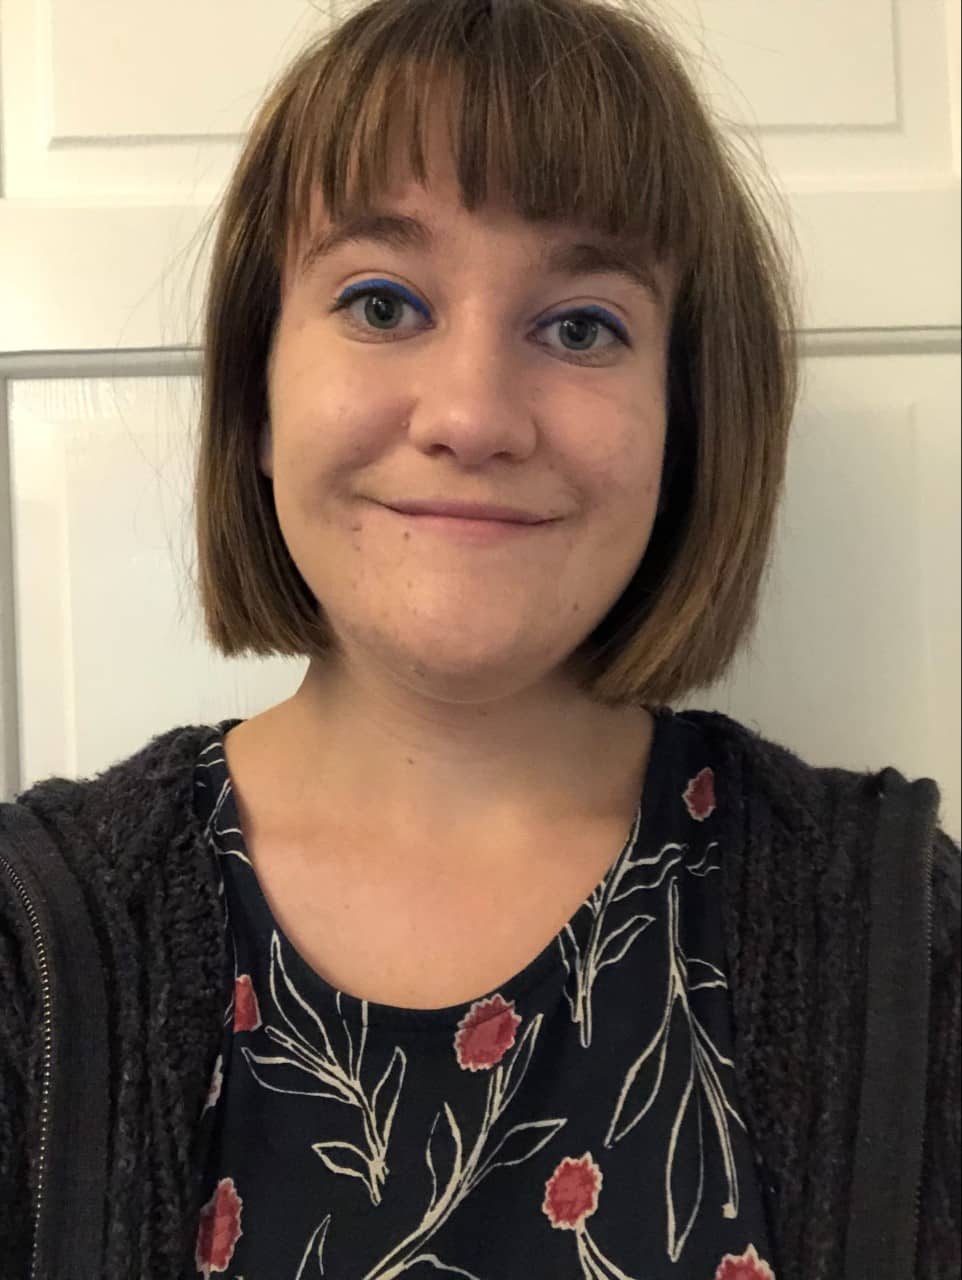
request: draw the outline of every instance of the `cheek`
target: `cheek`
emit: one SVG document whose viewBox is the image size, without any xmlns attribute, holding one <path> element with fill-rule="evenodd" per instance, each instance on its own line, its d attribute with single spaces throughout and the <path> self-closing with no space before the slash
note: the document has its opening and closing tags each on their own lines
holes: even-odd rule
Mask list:
<svg viewBox="0 0 962 1280">
<path fill-rule="evenodd" d="M 654 417 L 639 427 L 637 420 L 614 441 L 610 435 L 599 442 L 589 455 L 582 454 L 581 465 L 596 500 L 612 510 L 633 512 L 636 516 L 644 509 L 657 504 L 660 486 L 665 436 L 664 423 Z"/>
<path fill-rule="evenodd" d="M 644 553 L 656 519 L 661 486 L 663 436 L 656 432 L 649 438 L 639 439 L 634 435 L 630 445 L 605 458 L 603 466 L 599 466 L 593 482 L 593 497 L 598 518 L 596 525 L 603 549 L 618 559 L 625 557 L 625 564 L 634 563 Z"/>
</svg>

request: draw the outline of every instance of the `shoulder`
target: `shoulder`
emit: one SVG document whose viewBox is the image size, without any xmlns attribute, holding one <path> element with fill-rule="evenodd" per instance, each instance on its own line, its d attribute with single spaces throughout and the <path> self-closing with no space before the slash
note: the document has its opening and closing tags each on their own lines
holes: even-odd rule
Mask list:
<svg viewBox="0 0 962 1280">
<path fill-rule="evenodd" d="M 832 825 L 845 816 L 844 807 L 848 802 L 864 812 L 877 813 L 879 800 L 885 796 L 911 796 L 919 810 L 936 823 L 941 797 L 937 783 L 932 778 L 907 779 L 891 765 L 875 770 L 862 770 L 826 765 L 806 759 L 786 744 L 763 734 L 757 727 L 736 720 L 720 712 L 688 709 L 674 713 L 678 719 L 697 728 L 710 740 L 719 760 L 731 771 L 731 799 L 763 795 L 777 813 L 798 815 L 803 811 L 821 826 Z"/>
<path fill-rule="evenodd" d="M 112 1041 L 133 1055 L 144 1042 L 156 1001 L 137 1002 L 130 993 L 154 991 L 152 974 L 167 963 L 163 982 L 168 993 L 161 1016 L 184 1061 L 208 1051 L 208 1045 L 191 1037 L 197 1025 L 215 1026 L 223 998 L 224 932 L 216 859 L 207 857 L 193 803 L 194 769 L 203 746 L 222 731 L 219 725 L 192 725 L 169 730 L 95 776 L 81 779 L 47 778 L 17 795 L 13 804 L 0 805 L 0 1131 L 6 1135 L 9 1159 L 0 1160 L 0 1234 L 7 1260 L 28 1258 L 30 1215 L 28 1211 L 29 1188 L 36 1175 L 28 1165 L 37 1143 L 44 1047 L 44 982 L 50 980 L 47 960 L 41 961 L 40 937 L 48 944 L 46 956 L 73 967 L 80 976 L 92 971 L 77 953 L 72 930 L 55 926 L 81 918 L 47 910 L 51 901 L 64 904 L 43 874 L 45 854 L 27 828 L 18 847 L 12 844 L 13 817 L 28 814 L 38 821 L 71 874 L 57 883 L 77 887 L 71 910 L 86 908 L 105 976 Z M 187 1065 L 183 1074 L 191 1089 L 204 1073 Z M 10 875 L 18 867 L 26 868 L 27 876 Z"/>
<path fill-rule="evenodd" d="M 191 811 L 194 770 L 201 750 L 222 731 L 218 724 L 180 726 L 155 736 L 136 751 L 94 775 L 76 780 L 55 776 L 37 782 L 16 796 L 14 802 L 29 810 L 41 822 L 62 850 L 77 842 L 126 840 L 135 835 L 141 840 L 151 832 L 158 834 L 183 821 Z"/>
<path fill-rule="evenodd" d="M 161 733 L 135 752 L 92 777 L 77 779 L 48 777 L 15 796 L 14 802 L 39 822 L 75 876 L 90 905 L 111 912 L 150 896 L 161 880 L 187 876 L 196 884 L 210 880 L 210 872 L 196 857 L 200 836 L 194 802 L 194 774 L 200 751 L 222 731 L 217 724 L 183 726 Z M 4 837 L 0 821 L 0 852 Z"/>
<path fill-rule="evenodd" d="M 886 805 L 900 806 L 907 853 L 930 859 L 933 906 L 933 950 L 935 957 L 955 961 L 959 954 L 961 848 L 939 824 L 941 793 L 935 780 L 925 777 L 910 779 L 892 766 L 866 771 L 822 765 L 805 760 L 785 744 L 764 736 L 758 729 L 713 711 L 685 710 L 674 714 L 706 735 L 723 770 L 718 782 L 748 839 L 759 840 L 761 828 L 780 827 L 785 835 L 801 837 L 809 851 L 821 846 L 830 862 L 840 848 L 860 862 L 873 856 L 881 812 Z M 816 836 L 817 842 L 804 841 L 806 835 Z"/>
<path fill-rule="evenodd" d="M 26 806 L 39 816 L 72 818 L 76 821 L 122 799 L 135 808 L 145 804 L 149 806 L 166 797 L 173 798 L 190 781 L 197 758 L 204 745 L 220 732 L 220 726 L 213 724 L 179 726 L 155 736 L 135 752 L 90 777 L 71 779 L 55 776 L 38 781 L 15 797 L 15 802 Z"/>
</svg>

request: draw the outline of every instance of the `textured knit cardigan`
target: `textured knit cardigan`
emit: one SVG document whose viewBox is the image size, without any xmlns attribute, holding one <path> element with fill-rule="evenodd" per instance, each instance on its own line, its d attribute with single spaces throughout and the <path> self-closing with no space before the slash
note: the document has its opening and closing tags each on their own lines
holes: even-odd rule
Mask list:
<svg viewBox="0 0 962 1280">
<path fill-rule="evenodd" d="M 809 766 L 788 750 L 717 712 L 677 712 L 708 732 L 717 767 L 724 930 L 735 1027 L 735 1072 L 745 1119 L 760 1159 L 759 1177 L 771 1226 L 776 1280 L 868 1280 L 867 1271 L 901 1280 L 958 1280 L 960 1273 L 960 859 L 958 846 L 937 826 L 939 791 L 930 779 L 909 783 L 893 768 L 874 774 Z M 209 725 L 176 728 L 91 780 L 44 780 L 0 810 L 0 1274 L 7 1280 L 30 1276 L 37 1186 L 45 1041 L 35 938 L 8 882 L 17 878 L 4 854 L 4 815 L 28 810 L 52 838 L 88 912 L 99 963 L 72 966 L 69 940 L 62 946 L 80 1004 L 101 985 L 106 1027 L 105 1196 L 91 1211 L 104 1277 L 176 1280 L 192 1251 L 200 1202 L 200 1171 L 206 1155 L 195 1140 L 215 1061 L 232 980 L 216 860 L 207 848 L 193 806 L 193 770 Z M 874 914 L 901 921 L 900 882 L 926 902 L 928 943 L 913 925 L 909 981 L 922 979 L 918 1044 L 908 1044 L 926 1081 L 864 1069 L 867 1042 L 897 1052 L 907 1037 L 884 1042 L 902 979 L 894 970 L 882 983 L 888 941 L 869 929 Z M 887 1135 L 872 1132 L 872 1115 L 899 1115 L 904 1097 L 909 1113 L 916 1098 L 922 1152 L 916 1227 L 864 1220 L 886 1203 L 886 1178 L 896 1184 L 904 1161 L 895 1120 Z M 898 843 L 884 897 L 872 875 L 885 831 Z M 64 1132 L 80 1147 L 91 1117 L 71 1115 Z M 57 1187 L 57 1150 L 48 1154 L 47 1184 Z M 56 1205 L 47 1204 L 47 1235 L 57 1236 Z M 76 1263 L 56 1277 L 98 1274 Z M 884 1106 L 866 1107 L 867 1092 Z"/>
</svg>

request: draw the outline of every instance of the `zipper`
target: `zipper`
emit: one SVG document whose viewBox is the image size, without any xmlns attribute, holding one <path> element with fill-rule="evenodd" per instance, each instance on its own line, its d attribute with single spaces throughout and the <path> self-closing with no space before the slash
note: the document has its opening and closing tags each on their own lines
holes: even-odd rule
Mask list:
<svg viewBox="0 0 962 1280">
<path fill-rule="evenodd" d="M 932 990 L 932 967 L 933 957 L 932 953 L 934 905 L 933 878 L 934 850 L 934 838 L 928 846 L 925 857 L 925 891 L 927 900 L 926 923 L 926 953 L 928 969 L 928 988 Z M 919 1231 L 921 1212 L 921 1182 L 924 1166 L 923 1159 L 915 1189 L 913 1223 L 913 1237 L 915 1269 L 918 1270 Z M 920 1138 L 920 1149 L 924 1154 L 925 1148 L 924 1128 L 925 1124 L 923 1112 L 922 1131 Z"/>
<path fill-rule="evenodd" d="M 0 861 L 8 873 L 24 906 L 32 927 L 39 964 L 43 1007 L 43 1067 L 40 1120 L 40 1144 L 37 1179 L 37 1192 L 34 1216 L 34 1234 L 30 1275 L 31 1280 L 38 1280 L 41 1214 L 44 1200 L 44 1183 L 49 1137 L 49 1105 L 53 1060 L 53 1035 L 52 1002 L 46 946 L 35 910 L 18 873 L 6 858 L 0 853 Z"/>
</svg>

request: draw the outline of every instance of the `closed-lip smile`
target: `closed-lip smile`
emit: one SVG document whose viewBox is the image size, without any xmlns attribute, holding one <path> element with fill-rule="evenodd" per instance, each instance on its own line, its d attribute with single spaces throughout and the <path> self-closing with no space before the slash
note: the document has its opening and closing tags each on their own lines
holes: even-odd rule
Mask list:
<svg viewBox="0 0 962 1280">
<path fill-rule="evenodd" d="M 496 504 L 465 502 L 416 500 L 385 504 L 401 514 L 416 515 L 430 515 L 473 520 L 486 520 L 515 523 L 531 524 L 542 523 L 546 518 L 523 509 Z"/>
</svg>

